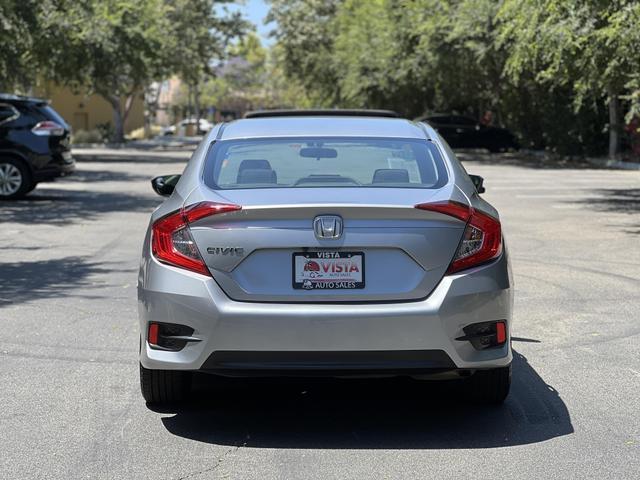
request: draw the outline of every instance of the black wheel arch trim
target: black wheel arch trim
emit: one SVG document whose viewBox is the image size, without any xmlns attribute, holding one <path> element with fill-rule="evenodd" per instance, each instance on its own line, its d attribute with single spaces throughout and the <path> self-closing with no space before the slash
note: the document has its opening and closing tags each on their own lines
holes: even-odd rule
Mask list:
<svg viewBox="0 0 640 480">
<path fill-rule="evenodd" d="M 0 159 L 6 156 L 11 157 L 20 161 L 23 162 L 28 169 L 30 174 L 33 176 L 34 174 L 34 170 L 33 166 L 27 157 L 22 153 L 18 151 L 14 150 L 8 150 L 2 149 L 0 152 Z"/>
</svg>

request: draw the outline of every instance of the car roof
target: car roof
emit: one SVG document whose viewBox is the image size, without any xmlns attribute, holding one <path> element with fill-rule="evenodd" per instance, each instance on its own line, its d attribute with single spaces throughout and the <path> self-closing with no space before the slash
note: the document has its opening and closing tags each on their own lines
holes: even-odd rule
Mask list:
<svg viewBox="0 0 640 480">
<path fill-rule="evenodd" d="M 243 118 L 255 118 L 278 117 L 287 116 L 285 117 L 298 116 L 339 116 L 374 117 L 401 118 L 398 113 L 390 110 L 368 109 L 279 109 L 273 110 L 263 110 L 247 112 Z"/>
<path fill-rule="evenodd" d="M 4 93 L 0 93 L 0 101 L 7 102 L 13 102 L 32 103 L 45 104 L 49 102 L 44 99 L 33 97 L 24 96 Z"/>
<path fill-rule="evenodd" d="M 425 119 L 434 118 L 461 118 L 474 119 L 470 116 L 462 114 L 440 113 L 435 113 L 429 115 L 425 117 L 420 117 Z"/>
<path fill-rule="evenodd" d="M 320 115 L 308 116 L 281 116 L 240 119 L 220 126 L 215 135 L 217 140 L 280 137 L 365 137 L 429 139 L 427 129 L 421 124 L 406 119 L 382 117 Z"/>
</svg>

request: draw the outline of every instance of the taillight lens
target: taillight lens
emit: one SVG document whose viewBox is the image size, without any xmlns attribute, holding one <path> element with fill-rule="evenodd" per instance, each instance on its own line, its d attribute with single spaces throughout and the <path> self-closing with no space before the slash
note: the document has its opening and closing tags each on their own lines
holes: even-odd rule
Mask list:
<svg viewBox="0 0 640 480">
<path fill-rule="evenodd" d="M 52 121 L 42 121 L 37 124 L 33 127 L 31 131 L 36 135 L 41 136 L 63 136 L 65 132 L 64 127 L 56 122 Z"/>
<path fill-rule="evenodd" d="M 447 272 L 449 274 L 480 265 L 498 257 L 502 251 L 502 241 L 501 226 L 499 220 L 461 203 L 450 201 L 449 202 L 431 203 L 416 205 L 416 208 L 445 214 L 467 222 L 461 243 Z"/>
<path fill-rule="evenodd" d="M 447 273 L 454 273 L 462 270 L 480 265 L 498 257 L 502 251 L 502 239 L 500 222 L 496 219 L 488 215 L 474 210 L 467 224 L 462 241 L 450 266 Z"/>
<path fill-rule="evenodd" d="M 428 211 L 433 211 L 454 217 L 464 221 L 468 221 L 472 213 L 471 207 L 462 203 L 454 201 L 447 201 L 445 202 L 424 203 L 416 205 L 415 208 Z"/>
<path fill-rule="evenodd" d="M 230 204 L 225 204 L 210 202 L 202 202 L 184 208 L 159 219 L 152 225 L 152 253 L 161 262 L 205 275 L 211 275 L 201 256 L 189 230 L 189 224 L 208 216 L 240 210 L 241 206 Z"/>
</svg>

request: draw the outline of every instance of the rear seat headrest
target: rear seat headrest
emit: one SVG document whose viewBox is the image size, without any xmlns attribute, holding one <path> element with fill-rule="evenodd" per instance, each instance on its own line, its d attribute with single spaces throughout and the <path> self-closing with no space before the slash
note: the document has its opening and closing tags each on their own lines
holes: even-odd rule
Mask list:
<svg viewBox="0 0 640 480">
<path fill-rule="evenodd" d="M 377 169 L 374 173 L 372 183 L 409 183 L 409 172 L 405 169 Z"/>
<path fill-rule="evenodd" d="M 269 161 L 265 159 L 246 159 L 242 160 L 239 166 L 239 171 L 246 169 L 265 169 L 272 170 L 272 168 Z"/>
<path fill-rule="evenodd" d="M 239 184 L 277 184 L 277 177 L 276 172 L 270 169 L 256 168 L 246 168 L 239 171 L 237 182 Z"/>
</svg>

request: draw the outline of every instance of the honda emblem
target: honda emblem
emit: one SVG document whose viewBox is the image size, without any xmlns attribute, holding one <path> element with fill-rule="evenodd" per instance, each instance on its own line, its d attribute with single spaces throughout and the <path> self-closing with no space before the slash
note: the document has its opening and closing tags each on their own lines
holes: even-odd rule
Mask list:
<svg viewBox="0 0 640 480">
<path fill-rule="evenodd" d="M 336 239 L 341 237 L 343 229 L 343 221 L 341 217 L 336 215 L 323 215 L 315 218 L 313 223 L 314 233 L 318 239 Z"/>
</svg>

